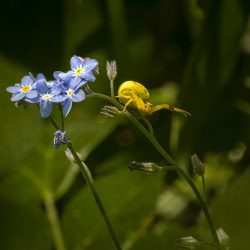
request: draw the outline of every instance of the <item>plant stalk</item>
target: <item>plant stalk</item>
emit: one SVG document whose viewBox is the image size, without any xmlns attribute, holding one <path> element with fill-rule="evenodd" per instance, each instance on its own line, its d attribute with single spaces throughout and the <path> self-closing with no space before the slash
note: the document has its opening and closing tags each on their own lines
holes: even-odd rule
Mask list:
<svg viewBox="0 0 250 250">
<path fill-rule="evenodd" d="M 175 169 L 179 174 L 180 176 L 184 178 L 189 185 L 193 191 L 202 209 L 207 221 L 210 230 L 217 248 L 217 250 L 222 250 L 222 248 L 220 242 L 218 238 L 214 224 L 205 201 L 202 197 L 198 189 L 194 183 L 191 177 L 182 169 L 178 167 L 176 162 L 162 147 L 153 135 L 147 130 L 145 128 L 137 119 L 128 112 L 124 111 L 123 113 L 142 133 L 151 143 L 156 149 L 163 157 L 168 163 L 173 166 L 173 170 Z M 115 105 L 121 112 L 123 109 L 123 107 L 119 102 L 112 98 L 103 94 L 95 93 L 92 94 L 87 96 L 90 97 L 97 97 L 108 101 Z"/>
<path fill-rule="evenodd" d="M 59 219 L 57 209 L 55 205 L 55 201 L 52 193 L 48 191 L 46 191 L 43 196 L 45 206 L 47 215 L 51 228 L 56 250 L 66 250 L 66 249 L 61 228 Z"/>
<path fill-rule="evenodd" d="M 205 215 L 208 224 L 212 235 L 216 244 L 218 250 L 222 250 L 216 231 L 214 224 L 205 201 L 202 197 L 198 189 L 194 183 L 191 177 L 182 169 L 178 167 L 176 161 L 166 152 L 155 138 L 143 127 L 139 121 L 135 119 L 132 115 L 127 115 L 127 116 L 134 124 L 149 140 L 157 150 L 163 157 L 163 158 L 176 168 L 176 170 L 179 174 L 181 176 L 187 181 L 189 185 L 192 189 Z"/>
<path fill-rule="evenodd" d="M 115 98 L 114 89 L 114 81 L 112 78 L 110 81 L 111 97 L 114 98 Z"/>
<path fill-rule="evenodd" d="M 93 181 L 90 171 L 85 163 L 80 159 L 71 142 L 69 140 L 67 144 L 67 145 L 73 156 L 75 160 L 75 161 L 79 168 L 93 196 L 102 216 L 110 234 L 114 244 L 117 250 L 122 250 L 120 244 L 110 221 L 104 207 L 95 187 Z M 57 129 L 61 129 L 60 128 L 51 116 L 49 119 L 54 127 Z M 63 248 L 59 248 L 56 250 L 66 250 Z M 64 124 L 63 121 L 63 116 L 62 119 L 62 124 Z M 110 98 L 114 101 L 115 99 Z"/>
<path fill-rule="evenodd" d="M 98 207 L 106 225 L 109 231 L 112 238 L 114 244 L 117 250 L 121 250 L 122 249 L 116 235 L 114 230 L 103 205 L 101 200 L 98 194 L 93 182 L 92 177 L 88 168 L 86 164 L 82 161 L 81 161 L 76 152 L 71 142 L 68 142 L 67 145 L 73 156 L 77 164 L 80 169 L 83 176 L 93 196 Z"/>
</svg>

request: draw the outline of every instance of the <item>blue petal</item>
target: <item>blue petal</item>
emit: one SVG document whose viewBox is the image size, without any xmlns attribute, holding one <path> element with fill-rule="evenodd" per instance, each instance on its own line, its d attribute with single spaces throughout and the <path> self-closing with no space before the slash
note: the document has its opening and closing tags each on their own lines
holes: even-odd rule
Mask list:
<svg viewBox="0 0 250 250">
<path fill-rule="evenodd" d="M 75 88 L 76 91 L 78 89 L 87 83 L 87 80 L 84 80 L 82 78 L 79 84 L 79 86 L 78 84 Z"/>
<path fill-rule="evenodd" d="M 62 86 L 64 90 L 69 88 L 70 81 L 73 79 L 69 79 L 71 80 L 63 81 L 61 82 L 61 86 Z"/>
<path fill-rule="evenodd" d="M 45 94 L 49 92 L 49 89 L 47 85 L 44 81 L 40 81 L 38 82 L 37 83 L 37 87 L 36 85 L 37 92 L 41 94 Z"/>
<path fill-rule="evenodd" d="M 28 75 L 24 76 L 21 80 L 21 85 L 25 85 L 23 86 L 27 85 L 31 85 L 33 82 L 33 80 L 31 76 Z"/>
<path fill-rule="evenodd" d="M 65 96 L 60 95 L 56 95 L 52 97 L 52 102 L 59 103 L 63 102 L 66 98 Z"/>
<path fill-rule="evenodd" d="M 69 142 L 66 131 L 64 132 L 62 132 L 61 136 L 62 134 L 61 138 L 61 142 L 64 144 L 65 144 Z"/>
<path fill-rule="evenodd" d="M 61 88 L 61 81 L 59 80 L 52 80 L 46 83 L 50 85 L 49 86 L 53 89 L 54 87 L 59 88 Z"/>
<path fill-rule="evenodd" d="M 52 102 L 47 100 L 41 100 L 40 105 L 40 110 L 41 116 L 42 118 L 46 118 L 49 117 L 50 113 L 51 114 L 53 106 Z"/>
<path fill-rule="evenodd" d="M 75 102 L 79 102 L 85 99 L 85 94 L 83 90 L 82 89 L 78 89 L 72 97 L 72 101 Z"/>
<path fill-rule="evenodd" d="M 34 89 L 37 88 L 37 84 L 40 83 L 46 84 L 47 86 L 46 81 L 46 79 L 41 79 L 37 81 L 32 84 L 32 88 Z"/>
<path fill-rule="evenodd" d="M 25 93 L 19 92 L 16 93 L 12 95 L 14 96 L 11 97 L 11 101 L 18 101 L 24 98 L 25 97 Z"/>
<path fill-rule="evenodd" d="M 60 136 L 61 132 L 60 130 L 59 130 L 55 132 L 54 135 L 54 142 L 53 142 L 55 149 L 58 149 L 61 144 Z"/>
<path fill-rule="evenodd" d="M 46 82 L 46 79 L 44 75 L 45 74 L 39 73 L 36 78 L 37 82 L 39 80 L 45 80 Z"/>
<path fill-rule="evenodd" d="M 63 73 L 63 72 L 58 75 L 60 79 L 65 80 L 69 80 L 69 79 L 74 77 L 73 74 L 74 74 L 72 70 L 68 71 L 67 73 Z"/>
<path fill-rule="evenodd" d="M 55 85 L 52 85 L 51 90 L 51 94 L 54 95 L 59 95 L 62 91 L 62 90 L 61 86 L 56 85 L 58 84 L 53 84 Z"/>
<path fill-rule="evenodd" d="M 84 80 L 78 77 L 75 77 L 75 78 L 71 80 L 69 84 L 69 88 L 73 89 L 73 90 L 77 89 L 80 84 L 80 86 L 84 85 L 80 83 L 84 81 Z"/>
<path fill-rule="evenodd" d="M 63 110 L 63 115 L 66 117 L 69 113 L 72 107 L 72 103 L 71 99 L 67 99 L 64 101 Z"/>
<path fill-rule="evenodd" d="M 87 70 L 92 70 L 96 68 L 98 64 L 98 61 L 94 59 L 86 59 L 84 63 L 83 62 L 83 67 Z"/>
<path fill-rule="evenodd" d="M 94 82 L 96 78 L 95 77 L 93 73 L 91 72 L 93 71 L 85 71 L 87 72 L 83 72 L 81 75 L 81 78 L 87 81 L 89 81 Z"/>
<path fill-rule="evenodd" d="M 30 99 L 25 98 L 24 100 L 29 103 L 36 103 L 40 102 L 41 98 L 40 100 L 40 97 L 36 96 L 38 97 Z"/>
<path fill-rule="evenodd" d="M 26 93 L 26 97 L 29 99 L 32 99 L 37 97 L 38 95 L 37 91 L 35 90 L 30 90 L 30 91 Z"/>
<path fill-rule="evenodd" d="M 10 93 L 15 94 L 13 93 L 19 92 L 22 87 L 20 86 L 10 86 L 12 87 L 8 87 L 6 90 Z"/>
<path fill-rule="evenodd" d="M 71 59 L 70 63 L 71 65 L 71 69 L 75 69 L 76 68 L 80 65 L 81 65 L 81 61 L 79 57 L 77 56 L 73 56 Z"/>
<path fill-rule="evenodd" d="M 60 147 L 61 143 L 61 141 L 57 139 L 54 139 L 54 143 L 52 144 L 54 144 L 54 148 L 57 149 Z"/>
<path fill-rule="evenodd" d="M 56 71 L 53 73 L 53 77 L 57 80 L 59 80 L 59 74 L 64 72 L 59 71 Z"/>
</svg>

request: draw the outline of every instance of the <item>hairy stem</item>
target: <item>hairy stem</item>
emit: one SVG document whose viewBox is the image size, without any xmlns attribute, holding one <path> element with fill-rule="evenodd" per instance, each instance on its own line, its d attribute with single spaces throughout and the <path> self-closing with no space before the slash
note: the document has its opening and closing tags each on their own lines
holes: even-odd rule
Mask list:
<svg viewBox="0 0 250 250">
<path fill-rule="evenodd" d="M 204 200 L 206 200 L 206 187 L 205 178 L 203 174 L 201 177 L 202 183 L 202 187 Z"/>
<path fill-rule="evenodd" d="M 110 82 L 111 96 L 113 98 L 115 98 L 114 91 L 114 80 L 111 79 Z"/>
<path fill-rule="evenodd" d="M 198 200 L 207 220 L 211 233 L 217 246 L 217 249 L 220 250 L 222 249 L 218 238 L 214 224 L 205 201 L 202 197 L 198 189 L 194 183 L 191 177 L 182 169 L 178 167 L 177 166 L 176 161 L 166 152 L 155 138 L 151 136 L 149 132 L 140 124 L 138 120 L 137 120 L 131 115 L 127 115 L 127 116 L 134 124 L 149 140 L 157 150 L 163 157 L 168 162 L 175 167 L 178 172 L 187 182 L 192 189 L 197 199 Z"/>
<path fill-rule="evenodd" d="M 176 162 L 162 147 L 154 136 L 147 130 L 145 128 L 135 117 L 128 112 L 126 111 L 125 111 L 121 113 L 126 116 L 141 132 L 151 143 L 156 149 L 163 157 L 168 163 L 173 166 L 172 170 L 176 170 L 179 174 L 180 176 L 184 178 L 189 185 L 193 191 L 202 209 L 207 221 L 210 230 L 218 250 L 222 250 L 222 248 L 219 241 L 214 224 L 205 201 L 202 197 L 198 189 L 194 183 L 191 177 L 182 169 L 178 167 Z M 124 109 L 122 105 L 119 102 L 112 98 L 108 96 L 101 94 L 97 93 L 93 93 L 93 94 L 87 96 L 90 97 L 95 97 L 100 98 L 106 100 L 110 102 L 114 105 L 121 111 Z"/>
<path fill-rule="evenodd" d="M 81 161 L 76 152 L 71 142 L 67 142 L 69 143 L 67 145 L 73 156 L 76 162 L 76 163 L 80 169 L 83 176 L 93 196 L 98 207 L 106 225 L 109 231 L 112 238 L 114 244 L 117 250 L 121 250 L 122 249 L 116 235 L 111 223 L 105 210 L 101 200 L 94 185 L 92 177 L 90 173 L 90 171 L 85 163 Z"/>
<path fill-rule="evenodd" d="M 122 249 L 119 242 L 111 223 L 105 210 L 101 200 L 94 185 L 90 170 L 88 168 L 86 164 L 80 159 L 71 142 L 69 140 L 67 144 L 67 145 L 73 156 L 75 161 L 79 168 L 91 192 L 99 209 L 102 216 L 110 234 L 115 246 L 117 250 L 122 250 Z M 60 128 L 57 124 L 53 119 L 54 118 L 49 117 L 49 119 L 54 127 L 57 129 L 61 129 Z M 59 248 L 56 250 L 66 250 L 63 248 Z"/>
<path fill-rule="evenodd" d="M 146 124 L 147 125 L 151 136 L 154 137 L 156 137 L 154 135 L 154 131 L 152 126 L 149 120 L 143 116 L 142 119 Z"/>
<path fill-rule="evenodd" d="M 60 113 L 61 117 L 61 126 L 63 132 L 64 130 L 64 117 L 62 109 L 62 107 L 60 111 L 61 115 Z"/>
</svg>

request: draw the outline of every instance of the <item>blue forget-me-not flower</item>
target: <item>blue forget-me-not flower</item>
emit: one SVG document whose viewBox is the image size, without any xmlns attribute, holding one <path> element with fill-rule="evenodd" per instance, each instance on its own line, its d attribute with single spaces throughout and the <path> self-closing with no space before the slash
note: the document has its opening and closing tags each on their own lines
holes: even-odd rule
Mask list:
<svg viewBox="0 0 250 250">
<path fill-rule="evenodd" d="M 85 89 L 87 85 L 88 80 L 92 82 L 96 80 L 94 74 L 97 71 L 98 63 L 96 59 L 82 58 L 77 56 L 73 56 L 70 62 L 71 66 L 71 70 L 66 73 L 59 71 L 55 71 L 53 75 L 55 80 L 47 81 L 44 75 L 40 73 L 35 77 L 30 73 L 22 78 L 21 82 L 13 86 L 7 88 L 8 92 L 12 93 L 11 101 L 20 102 L 37 103 L 40 107 L 40 112 L 43 119 L 49 117 L 53 109 L 53 103 L 59 103 L 60 109 L 65 117 L 68 115 L 72 107 L 73 102 L 79 102 L 85 99 L 85 92 L 80 88 L 86 84 Z"/>
<path fill-rule="evenodd" d="M 79 88 L 87 82 L 88 81 L 83 81 L 78 78 L 76 79 L 72 79 L 67 87 L 64 87 L 63 96 L 64 100 L 63 101 L 63 107 L 62 112 L 63 110 L 63 115 L 66 117 L 70 111 L 72 107 L 72 103 L 75 102 L 79 102 L 85 99 L 85 95 L 84 91 Z"/>
<path fill-rule="evenodd" d="M 63 80 L 71 80 L 77 78 L 81 79 L 83 81 L 88 81 L 93 82 L 95 81 L 95 77 L 93 71 L 97 68 L 98 64 L 97 60 L 88 58 L 84 59 L 80 57 L 77 56 L 73 56 L 71 59 L 70 63 L 71 65 L 71 70 L 66 73 L 61 72 L 59 75 L 59 79 L 60 78 Z"/>
<path fill-rule="evenodd" d="M 25 98 L 30 99 L 36 98 L 38 95 L 36 89 L 35 91 L 36 85 L 34 81 L 31 76 L 26 75 L 21 79 L 21 83 L 19 83 L 14 86 L 8 87 L 7 90 L 8 92 L 13 94 L 11 98 L 11 101 L 16 101 L 14 102 L 20 101 L 20 100 Z"/>
<path fill-rule="evenodd" d="M 40 107 L 40 111 L 42 118 L 47 118 L 51 114 L 53 107 L 53 102 L 58 103 L 62 102 L 63 101 L 63 97 L 61 94 L 61 88 L 58 86 L 54 84 L 48 85 L 45 80 L 38 81 L 37 86 L 36 88 L 39 95 L 39 100 L 38 100 Z"/>
</svg>

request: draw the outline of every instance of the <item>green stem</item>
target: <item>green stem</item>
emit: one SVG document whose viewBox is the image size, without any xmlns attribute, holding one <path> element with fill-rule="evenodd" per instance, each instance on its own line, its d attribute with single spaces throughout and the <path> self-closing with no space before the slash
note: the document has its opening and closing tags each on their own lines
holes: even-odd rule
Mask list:
<svg viewBox="0 0 250 250">
<path fill-rule="evenodd" d="M 178 171 L 183 178 L 187 181 L 195 194 L 197 199 L 199 202 L 207 220 L 211 233 L 213 237 L 218 250 L 222 250 L 222 248 L 220 244 L 213 221 L 208 209 L 207 205 L 205 201 L 202 197 L 198 189 L 194 183 L 192 179 L 183 169 L 179 168 L 178 167 Z"/>
<path fill-rule="evenodd" d="M 151 136 L 150 132 L 148 132 L 140 122 L 133 116 L 129 113 L 127 112 L 123 114 L 128 117 L 133 124 L 141 131 L 144 135 L 153 145 L 160 153 L 169 164 L 170 162 L 170 165 L 176 166 L 177 164 L 175 160 L 166 152 L 155 138 L 156 137 Z"/>
<path fill-rule="evenodd" d="M 111 79 L 110 82 L 111 96 L 111 98 L 115 98 L 114 91 L 114 80 Z"/>
<path fill-rule="evenodd" d="M 152 126 L 149 120 L 143 116 L 142 119 L 146 124 L 147 125 L 151 136 L 154 137 L 156 137 L 154 135 L 154 131 Z"/>
<path fill-rule="evenodd" d="M 217 246 L 217 249 L 220 250 L 222 249 L 220 245 L 220 244 L 216 231 L 213 221 L 208 210 L 206 202 L 203 199 L 199 191 L 193 181 L 191 177 L 182 169 L 177 167 L 177 165 L 175 161 L 162 147 L 155 138 L 156 137 L 152 137 L 148 131 L 131 115 L 126 115 L 134 124 L 149 140 L 158 151 L 163 157 L 168 162 L 175 167 L 179 174 L 186 180 L 196 196 L 196 197 L 199 202 L 207 220 L 211 233 Z"/>
<path fill-rule="evenodd" d="M 100 98 L 105 100 L 113 104 L 114 105 L 121 111 L 124 109 L 123 105 L 122 105 L 115 99 L 103 94 L 97 93 L 92 93 L 90 94 L 89 94 L 85 97 L 90 98 Z"/>
<path fill-rule="evenodd" d="M 62 229 L 61 231 L 60 223 L 56 206 L 55 205 L 55 201 L 52 193 L 48 191 L 46 191 L 43 196 L 44 200 L 45 208 L 46 206 L 46 211 L 50 225 L 51 225 L 52 233 L 56 249 L 59 250 L 66 250 L 65 244 L 63 238 Z"/>
<path fill-rule="evenodd" d="M 222 250 L 216 231 L 214 224 L 205 201 L 202 197 L 198 189 L 194 183 L 191 177 L 182 169 L 178 167 L 176 162 L 162 147 L 159 143 L 154 136 L 153 137 L 138 120 L 128 112 L 124 111 L 123 113 L 142 133 L 152 144 L 156 149 L 163 157 L 163 158 L 173 166 L 173 170 L 174 170 L 178 171 L 179 175 L 183 177 L 187 182 L 192 189 L 196 197 L 199 202 L 202 209 L 206 218 L 209 228 L 213 237 L 218 250 Z M 96 97 L 104 99 L 110 102 L 115 105 L 118 109 L 123 110 L 123 107 L 119 102 L 112 98 L 108 96 L 102 94 L 96 93 L 92 93 L 94 94 L 89 95 L 89 97 Z"/>
<path fill-rule="evenodd" d="M 48 117 L 48 118 L 54 127 L 58 130 L 60 129 L 60 128 L 51 116 Z"/>
<path fill-rule="evenodd" d="M 204 200 L 206 200 L 206 188 L 205 177 L 203 174 L 201 177 L 202 183 L 202 187 Z"/>
<path fill-rule="evenodd" d="M 121 250 L 122 249 L 116 235 L 114 231 L 111 223 L 105 210 L 101 200 L 98 194 L 93 182 L 92 177 L 88 168 L 86 164 L 80 160 L 71 142 L 67 142 L 69 143 L 67 145 L 73 156 L 76 162 L 79 167 L 84 178 L 94 198 L 99 209 L 107 227 L 109 231 L 115 246 L 117 250 Z"/>
<path fill-rule="evenodd" d="M 60 111 L 61 115 L 61 126 L 63 132 L 64 130 L 64 114 L 63 116 L 62 107 Z"/>
<path fill-rule="evenodd" d="M 92 177 L 90 171 L 85 163 L 80 159 L 73 146 L 71 142 L 69 141 L 67 145 L 73 156 L 90 190 L 94 198 L 103 218 L 112 238 L 112 239 L 117 250 L 122 250 L 122 249 L 114 231 L 111 223 L 105 210 L 101 200 L 94 185 Z M 48 117 L 54 127 L 59 130 L 59 127 L 52 117 Z M 64 250 L 63 248 L 61 249 L 58 248 L 57 250 Z M 110 98 L 115 101 L 117 100 Z"/>
</svg>

